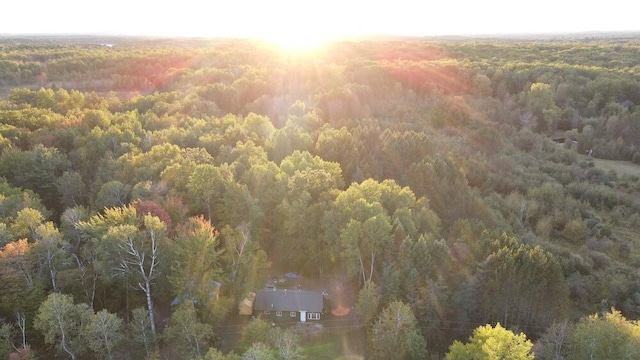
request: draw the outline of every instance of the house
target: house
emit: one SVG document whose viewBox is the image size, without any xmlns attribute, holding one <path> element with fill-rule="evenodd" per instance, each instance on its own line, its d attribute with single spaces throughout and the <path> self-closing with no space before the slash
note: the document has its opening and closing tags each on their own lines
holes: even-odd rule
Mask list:
<svg viewBox="0 0 640 360">
<path fill-rule="evenodd" d="M 259 290 L 256 294 L 253 306 L 253 312 L 254 316 L 261 316 L 266 319 L 276 322 L 287 321 L 296 321 L 305 322 L 308 320 L 320 320 L 324 305 L 324 296 L 322 292 L 296 289 L 278 289 L 276 287 Z"/>
</svg>

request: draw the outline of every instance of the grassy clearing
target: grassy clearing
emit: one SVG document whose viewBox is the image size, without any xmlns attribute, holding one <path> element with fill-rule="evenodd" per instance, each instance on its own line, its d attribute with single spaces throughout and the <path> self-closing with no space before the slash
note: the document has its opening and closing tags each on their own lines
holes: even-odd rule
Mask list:
<svg viewBox="0 0 640 360">
<path fill-rule="evenodd" d="M 640 165 L 628 161 L 616 160 L 596 159 L 593 159 L 595 166 L 602 169 L 606 171 L 615 171 L 618 176 L 625 174 L 640 177 Z M 580 159 L 586 161 L 587 157 L 584 155 L 579 155 Z"/>
<path fill-rule="evenodd" d="M 310 359 L 327 360 L 333 360 L 340 356 L 340 347 L 335 343 L 323 343 L 321 344 L 316 344 L 304 347 L 303 351 L 303 355 Z"/>
</svg>

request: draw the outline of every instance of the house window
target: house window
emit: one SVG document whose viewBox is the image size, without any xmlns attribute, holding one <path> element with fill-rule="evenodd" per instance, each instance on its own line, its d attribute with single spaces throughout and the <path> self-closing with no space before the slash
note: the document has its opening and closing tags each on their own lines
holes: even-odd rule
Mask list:
<svg viewBox="0 0 640 360">
<path fill-rule="evenodd" d="M 281 317 L 282 316 L 282 312 L 281 311 L 277 311 L 276 314 L 277 317 Z"/>
<path fill-rule="evenodd" d="M 264 311 L 265 316 L 266 315 L 269 315 L 270 313 L 270 311 Z"/>
<path fill-rule="evenodd" d="M 297 312 L 290 312 L 290 317 L 295 318 L 297 314 L 295 313 Z"/>
<path fill-rule="evenodd" d="M 307 318 L 310 320 L 320 320 L 320 313 L 308 313 Z"/>
</svg>

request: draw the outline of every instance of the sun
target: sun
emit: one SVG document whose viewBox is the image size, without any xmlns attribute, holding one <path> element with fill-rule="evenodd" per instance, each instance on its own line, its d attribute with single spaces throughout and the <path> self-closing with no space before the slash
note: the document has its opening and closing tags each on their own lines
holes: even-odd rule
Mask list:
<svg viewBox="0 0 640 360">
<path fill-rule="evenodd" d="M 284 29 L 272 29 L 264 33 L 259 36 L 261 40 L 274 46 L 284 51 L 291 52 L 301 52 L 314 50 L 331 41 L 337 40 L 339 35 L 321 31 L 316 32 L 312 31 Z"/>
</svg>

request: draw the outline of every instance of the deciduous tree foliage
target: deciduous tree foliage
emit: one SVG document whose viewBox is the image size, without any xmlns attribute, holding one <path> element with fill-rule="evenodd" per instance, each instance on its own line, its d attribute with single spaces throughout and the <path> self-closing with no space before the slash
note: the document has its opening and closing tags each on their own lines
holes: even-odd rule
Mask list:
<svg viewBox="0 0 640 360">
<path fill-rule="evenodd" d="M 184 359 L 190 359 L 204 354 L 209 347 L 213 338 L 214 333 L 211 325 L 200 322 L 197 316 L 194 303 L 191 299 L 186 299 L 179 304 L 173 313 L 170 321 L 163 333 L 163 340 L 169 344 L 175 356 Z"/>
<path fill-rule="evenodd" d="M 105 356 L 110 360 L 117 356 L 118 349 L 125 337 L 123 332 L 124 328 L 123 321 L 114 314 L 113 314 L 104 309 L 93 315 L 87 326 L 86 333 L 87 343 L 89 348 L 101 356 Z"/>
<path fill-rule="evenodd" d="M 196 308 L 199 322 L 216 325 L 246 294 L 262 287 L 267 278 L 285 270 L 302 274 L 304 279 L 348 276 L 345 284 L 379 304 L 359 307 L 366 322 L 397 300 L 408 305 L 431 352 L 441 356 L 453 339 L 469 334 L 452 323 L 499 323 L 536 337 L 572 315 L 569 324 L 603 306 L 615 306 L 629 320 L 640 316 L 637 234 L 640 230 L 638 172 L 631 162 L 640 160 L 640 47 L 634 37 L 591 37 L 586 41 L 411 41 L 406 39 L 335 42 L 314 52 L 285 55 L 254 40 L 214 41 L 203 39 L 115 39 L 112 47 L 61 38 L 0 38 L 0 234 L 0 318 L 13 319 L 16 310 L 24 314 L 26 335 L 37 352 L 46 347 L 31 320 L 49 292 L 68 294 L 98 310 L 106 309 L 126 321 L 133 344 L 124 344 L 112 355 L 137 358 L 159 355 L 151 326 L 167 319 L 150 319 L 154 308 L 164 308 L 187 283 L 220 279 L 219 299 L 203 304 L 211 291 L 202 286 Z M 205 219 L 200 228 L 222 229 L 220 235 L 198 237 L 213 257 L 197 262 L 192 218 Z M 252 353 L 282 358 L 269 338 Z M 570 346 L 559 351 L 570 358 Z"/>
<path fill-rule="evenodd" d="M 143 307 L 138 307 L 132 310 L 132 316 L 131 320 L 128 324 L 127 335 L 128 333 L 130 342 L 138 349 L 144 349 L 145 353 L 139 355 L 149 357 L 152 353 L 156 344 L 157 338 L 152 332 L 149 314 L 148 310 Z M 134 351 L 134 355 L 140 352 Z"/>
<path fill-rule="evenodd" d="M 38 261 L 38 266 L 41 271 L 48 273 L 50 283 L 54 292 L 58 292 L 58 279 L 60 270 L 68 263 L 69 258 L 67 249 L 70 245 L 62 236 L 58 229 L 54 227 L 53 223 L 48 222 L 38 226 L 35 231 L 36 240 L 34 244 L 33 251 Z"/>
<path fill-rule="evenodd" d="M 525 330 L 531 328 L 544 328 L 550 325 L 554 319 L 563 318 L 566 313 L 569 293 L 567 285 L 563 281 L 562 270 L 551 254 L 538 247 L 533 248 L 523 244 L 518 244 L 517 239 L 504 235 L 500 238 L 494 241 L 492 246 L 495 250 L 479 265 L 478 277 L 480 282 L 480 295 L 479 302 L 484 321 L 497 321 L 508 326 L 516 326 Z"/>
<path fill-rule="evenodd" d="M 373 359 L 387 359 L 391 358 L 402 359 L 422 359 L 425 357 L 426 345 L 425 340 L 416 328 L 416 319 L 409 306 L 401 302 L 391 302 L 381 313 L 371 330 L 370 336 L 370 357 Z"/>
<path fill-rule="evenodd" d="M 640 323 L 633 320 L 628 320 L 618 311 L 612 308 L 611 312 L 591 315 L 583 318 L 577 323 L 575 329 L 568 339 L 569 349 L 567 356 L 568 359 L 629 359 L 640 357 Z"/>
<path fill-rule="evenodd" d="M 90 308 L 85 303 L 75 305 L 71 296 L 52 292 L 42 304 L 35 319 L 35 327 L 42 332 L 46 343 L 55 345 L 72 359 L 76 359 L 87 350 L 86 330 L 93 314 Z"/>
<path fill-rule="evenodd" d="M 378 311 L 380 304 L 380 296 L 377 287 L 375 283 L 369 280 L 362 288 L 359 292 L 357 301 L 356 306 L 356 310 L 358 313 L 363 324 L 368 325 L 372 323 Z"/>
<path fill-rule="evenodd" d="M 24 151 L 17 149 L 11 149 L 3 152 L 0 156 L 0 173 L 14 186 L 31 190 L 38 194 L 47 208 L 54 211 L 61 212 L 59 201 L 59 194 L 55 185 L 58 177 L 62 175 L 64 171 L 68 169 L 71 164 L 65 155 L 60 153 L 57 149 L 48 147 L 38 144 L 32 150 Z"/>
<path fill-rule="evenodd" d="M 478 360 L 491 359 L 528 360 L 534 360 L 534 354 L 531 352 L 533 345 L 524 333 L 516 334 L 503 327 L 499 323 L 495 326 L 487 325 L 476 328 L 470 338 L 468 343 L 464 344 L 458 341 L 454 341 L 446 355 L 446 360 L 480 359 Z"/>
<path fill-rule="evenodd" d="M 169 266 L 162 256 L 168 256 L 167 249 L 168 244 L 165 237 L 165 225 L 156 217 L 149 215 L 138 216 L 134 206 L 130 205 L 126 207 L 105 209 L 105 214 L 94 215 L 87 221 L 78 224 L 90 241 L 97 243 L 99 256 L 96 260 L 96 267 L 105 281 L 109 281 L 120 277 L 124 279 L 126 283 L 143 292 L 145 296 L 147 309 L 149 313 L 151 331 L 154 337 L 157 335 L 156 329 L 152 291 L 161 272 Z"/>
<path fill-rule="evenodd" d="M 170 280 L 174 289 L 174 293 L 179 301 L 189 300 L 197 304 L 202 309 L 214 309 L 215 302 L 219 300 L 220 284 L 226 279 L 223 274 L 224 270 L 221 263 L 222 247 L 219 243 L 218 231 L 214 228 L 202 217 L 193 217 L 188 219 L 186 224 L 177 230 L 179 234 L 175 242 L 175 248 L 171 270 Z"/>
</svg>

